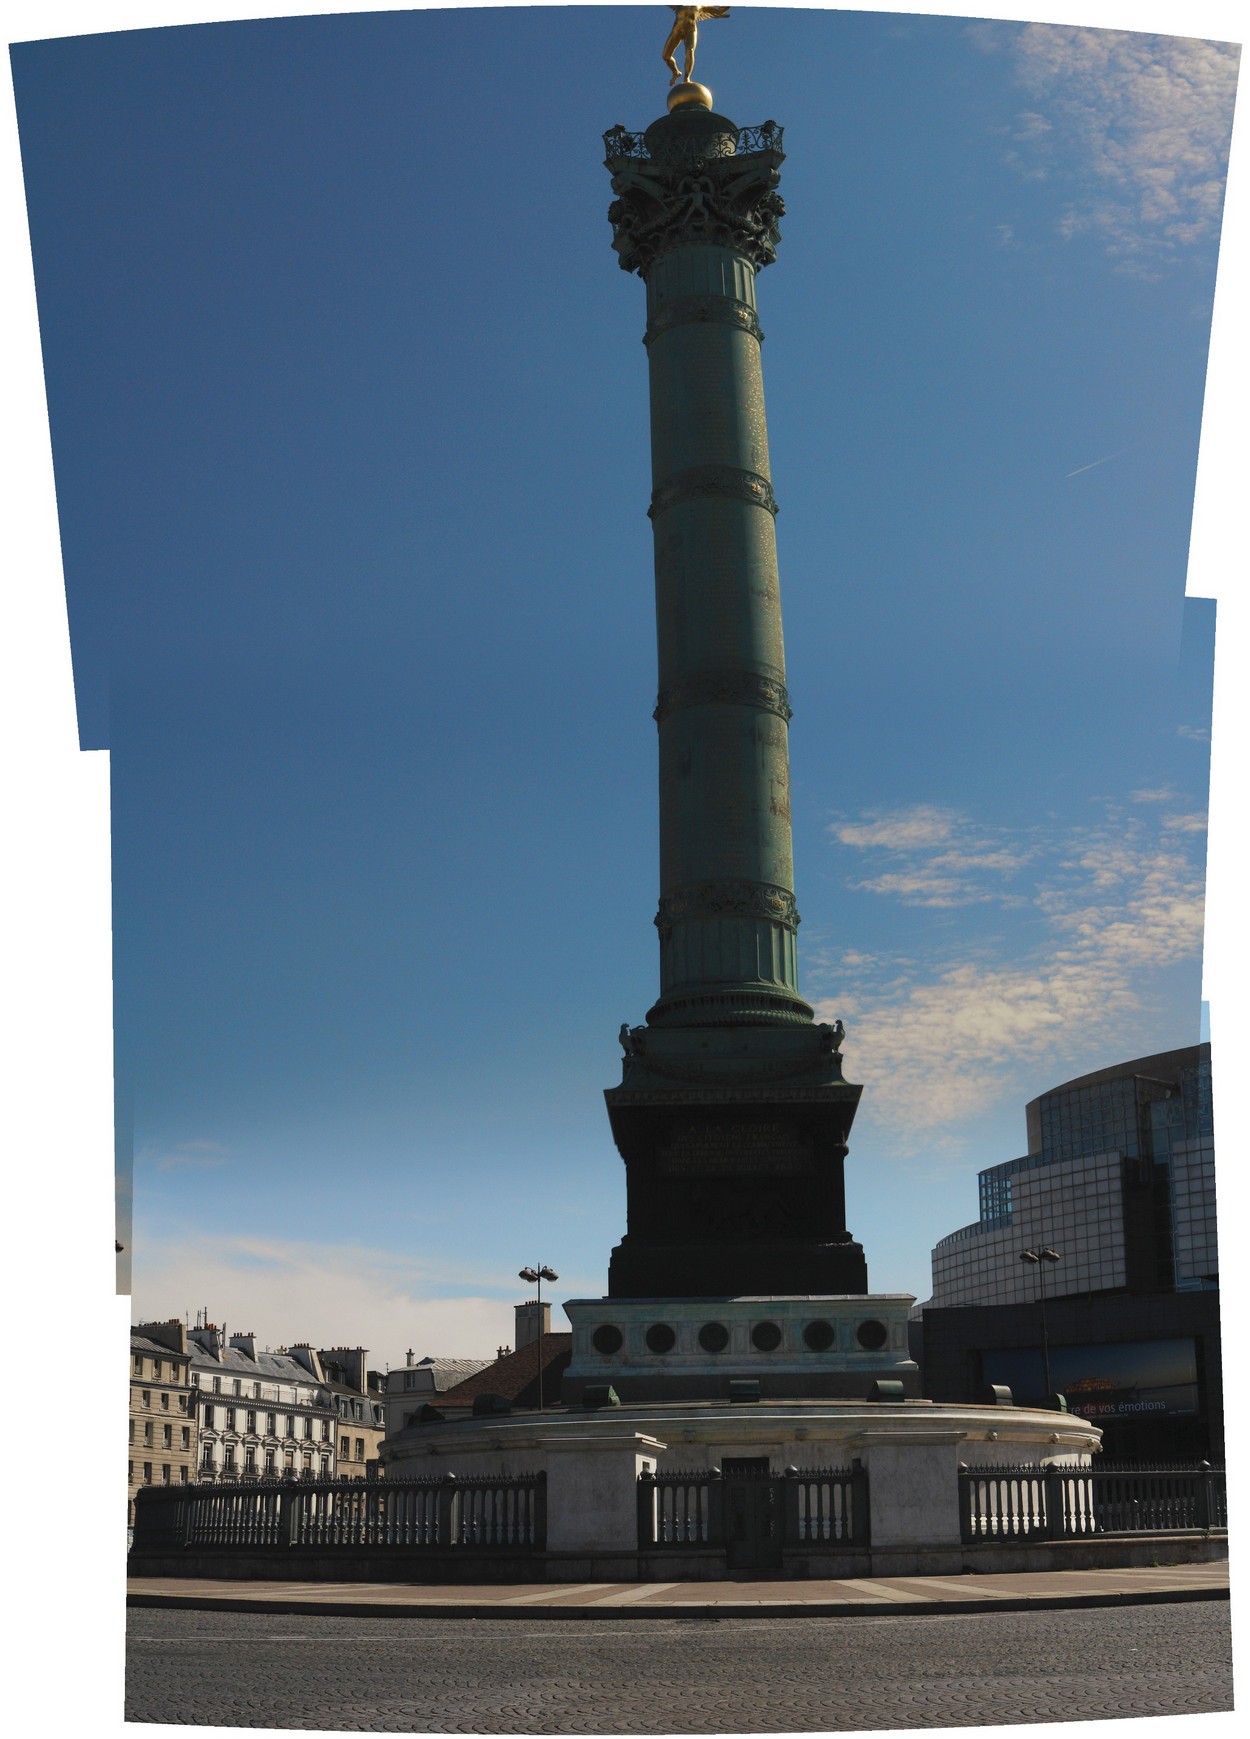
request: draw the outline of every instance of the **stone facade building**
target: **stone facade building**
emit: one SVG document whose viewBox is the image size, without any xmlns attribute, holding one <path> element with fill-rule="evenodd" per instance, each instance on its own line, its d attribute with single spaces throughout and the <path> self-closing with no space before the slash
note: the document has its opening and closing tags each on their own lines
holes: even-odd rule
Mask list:
<svg viewBox="0 0 1250 1739">
<path fill-rule="evenodd" d="M 130 1380 L 128 1494 L 128 1519 L 132 1524 L 134 1493 L 141 1485 L 184 1485 L 194 1478 L 197 1459 L 197 1428 L 190 1373 L 191 1359 L 186 1327 L 179 1321 L 132 1328 L 130 1340 Z"/>
<path fill-rule="evenodd" d="M 366 1350 L 361 1348 L 320 1350 L 319 1357 L 337 1417 L 335 1427 L 337 1445 L 336 1476 L 363 1479 L 377 1467 L 378 1451 L 385 1434 L 385 1399 L 386 1379 L 382 1374 L 368 1369 Z"/>
<path fill-rule="evenodd" d="M 191 1383 L 195 1398 L 199 1442 L 196 1481 L 284 1475 L 329 1478 L 337 1475 L 339 1408 L 317 1351 L 305 1343 L 275 1353 L 258 1347 L 254 1334 L 229 1335 L 212 1324 L 189 1330 Z"/>
</svg>

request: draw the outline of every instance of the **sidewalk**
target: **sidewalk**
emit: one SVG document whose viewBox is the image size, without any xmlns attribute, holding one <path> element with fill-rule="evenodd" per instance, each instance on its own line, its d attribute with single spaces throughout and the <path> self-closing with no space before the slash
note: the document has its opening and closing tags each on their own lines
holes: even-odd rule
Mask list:
<svg viewBox="0 0 1250 1739">
<path fill-rule="evenodd" d="M 906 1616 L 1228 1599 L 1228 1562 L 1168 1566 L 927 1577 L 902 1577 L 831 1581 L 747 1581 L 478 1585 L 316 1583 L 133 1578 L 127 1584 L 129 1606 L 375 1617 L 552 1618 L 611 1618 L 865 1616 L 891 1612 Z"/>
</svg>

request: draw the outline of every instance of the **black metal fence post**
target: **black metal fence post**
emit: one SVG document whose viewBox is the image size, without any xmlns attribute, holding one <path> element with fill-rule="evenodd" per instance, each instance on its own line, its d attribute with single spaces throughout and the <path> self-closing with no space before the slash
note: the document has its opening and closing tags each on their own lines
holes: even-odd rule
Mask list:
<svg viewBox="0 0 1250 1739">
<path fill-rule="evenodd" d="M 646 1468 L 639 1476 L 636 1490 L 637 1508 L 637 1542 L 640 1550 L 648 1549 L 655 1545 L 655 1496 L 656 1482 L 654 1472 Z"/>
</svg>

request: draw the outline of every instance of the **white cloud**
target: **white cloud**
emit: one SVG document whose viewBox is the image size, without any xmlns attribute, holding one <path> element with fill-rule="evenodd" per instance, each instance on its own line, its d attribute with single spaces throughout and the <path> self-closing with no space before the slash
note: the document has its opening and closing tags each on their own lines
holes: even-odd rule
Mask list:
<svg viewBox="0 0 1250 1739">
<path fill-rule="evenodd" d="M 843 955 L 840 994 L 817 1002 L 818 1019 L 845 1019 L 848 1077 L 863 1081 L 867 1090 L 860 1121 L 880 1128 L 902 1153 L 957 1147 L 961 1126 L 1011 1093 L 1022 1064 L 1053 1067 L 1057 1079 L 1104 1059 L 1118 1032 L 1131 1032 L 1148 1006 L 1152 973 L 1201 956 L 1204 880 L 1181 841 L 1186 830 L 1154 812 L 1149 823 L 1140 817 L 1069 835 L 1044 852 L 1035 839 L 1027 853 L 1002 852 L 1015 865 L 1029 855 L 1040 858 L 1029 897 L 1048 934 L 1012 962 L 993 956 L 989 940 L 981 937 L 975 958 L 968 952 L 925 969 L 876 957 L 863 965 Z M 911 903 L 943 904 L 916 891 L 927 886 L 922 865 L 912 884 L 904 868 L 862 883 Z"/>
<path fill-rule="evenodd" d="M 907 809 L 873 816 L 856 823 L 834 823 L 830 830 L 840 843 L 854 847 L 896 849 L 910 849 L 943 843 L 952 837 L 958 818 L 955 812 L 930 805 L 917 805 Z"/>
<path fill-rule="evenodd" d="M 936 908 L 949 908 L 989 902 L 1012 904 L 1018 898 L 984 875 L 1012 877 L 1029 859 L 1029 851 L 1004 845 L 1001 839 L 973 826 L 957 811 L 924 804 L 882 814 L 873 814 L 854 822 L 838 821 L 828 829 L 839 844 L 857 851 L 884 851 L 891 860 L 890 866 L 851 884 L 860 890 L 898 898 L 908 905 Z"/>
<path fill-rule="evenodd" d="M 1164 829 L 1188 833 L 1206 833 L 1208 825 L 1208 818 L 1206 812 L 1196 812 L 1165 817 L 1163 823 Z"/>
<path fill-rule="evenodd" d="M 151 1234 L 140 1223 L 135 1232 L 133 1321 L 178 1318 L 206 1304 L 213 1319 L 236 1331 L 255 1331 L 262 1344 L 274 1347 L 305 1339 L 316 1346 L 364 1345 L 377 1366 L 402 1363 L 408 1346 L 421 1355 L 492 1358 L 498 1346 L 514 1342 L 513 1300 L 488 1296 L 481 1275 L 466 1275 L 462 1296 L 446 1296 L 456 1282 L 432 1265 L 377 1249 L 192 1232 Z M 553 1307 L 553 1327 L 567 1327 L 557 1306 Z"/>
<path fill-rule="evenodd" d="M 1026 179 L 1063 181 L 1072 188 L 1072 200 L 1058 227 L 1065 239 L 1088 233 L 1099 238 L 1120 269 L 1141 272 L 1177 256 L 1180 250 L 1214 235 L 1221 210 L 1238 66 L 1236 44 L 1077 26 L 1033 23 L 1018 27 L 977 24 L 970 34 L 988 52 L 1006 50 L 1031 101 L 1012 127 L 1008 161 Z"/>
</svg>

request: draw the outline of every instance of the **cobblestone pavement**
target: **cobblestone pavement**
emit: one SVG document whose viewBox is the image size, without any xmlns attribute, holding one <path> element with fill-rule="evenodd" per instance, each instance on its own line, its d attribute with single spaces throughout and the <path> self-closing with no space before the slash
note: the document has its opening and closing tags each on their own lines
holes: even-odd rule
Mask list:
<svg viewBox="0 0 1250 1739">
<path fill-rule="evenodd" d="M 942 1616 L 772 1619 L 656 1618 L 644 1624 L 607 1618 L 560 1625 L 545 1621 L 347 1617 L 137 1609 L 129 1613 L 127 1720 L 140 1722 L 359 1731 L 516 1734 L 754 1733 L 955 1726 L 1197 1713 L 1233 1708 L 1228 1604 L 1204 1603 Z"/>
</svg>

